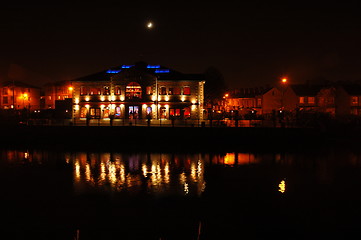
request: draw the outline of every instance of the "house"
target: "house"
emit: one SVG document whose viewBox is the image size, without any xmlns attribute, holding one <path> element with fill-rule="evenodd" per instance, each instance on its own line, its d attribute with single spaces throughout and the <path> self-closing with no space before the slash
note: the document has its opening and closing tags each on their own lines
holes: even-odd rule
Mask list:
<svg viewBox="0 0 361 240">
<path fill-rule="evenodd" d="M 336 115 L 338 116 L 349 115 L 355 115 L 360 116 L 361 114 L 361 85 L 359 84 L 339 84 L 336 89 L 336 93 L 337 97 L 336 102 Z"/>
<path fill-rule="evenodd" d="M 19 110 L 23 109 L 32 110 L 36 110 L 40 109 L 40 88 L 32 85 L 17 81 L 6 81 L 1 84 L 1 92 L 0 90 L 1 96 L 0 101 L 1 105 L 1 109 L 12 109 Z"/>
<path fill-rule="evenodd" d="M 112 118 L 117 119 L 203 119 L 204 89 L 205 82 L 203 74 L 185 74 L 169 68 L 159 65 L 151 65 L 143 62 L 139 62 L 133 65 L 121 65 L 98 73 L 72 80 L 73 119 L 108 119 Z"/>
</svg>

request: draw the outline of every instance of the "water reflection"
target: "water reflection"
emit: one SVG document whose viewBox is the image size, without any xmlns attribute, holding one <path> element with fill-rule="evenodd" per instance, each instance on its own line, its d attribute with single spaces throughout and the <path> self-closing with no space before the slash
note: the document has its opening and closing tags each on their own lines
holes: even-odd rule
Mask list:
<svg viewBox="0 0 361 240">
<path fill-rule="evenodd" d="M 99 191 L 118 192 L 159 194 L 200 195 L 206 190 L 206 168 L 219 166 L 236 170 L 245 166 L 258 166 L 259 171 L 254 173 L 265 176 L 270 174 L 266 169 L 273 169 L 272 183 L 278 183 L 278 191 L 282 193 L 286 192 L 286 176 L 289 183 L 293 183 L 296 177 L 309 176 L 309 180 L 303 179 L 302 181 L 313 181 L 324 184 L 330 184 L 334 181 L 338 171 L 352 167 L 361 168 L 361 154 L 357 152 L 344 152 L 332 151 L 306 152 L 294 154 L 290 153 L 255 153 L 233 152 L 221 154 L 204 153 L 200 154 L 143 153 L 97 152 L 75 152 L 57 153 L 44 150 L 26 150 L 2 150 L 0 164 L 19 165 L 39 165 L 59 163 L 69 165 L 72 170 L 74 192 L 80 193 L 91 191 Z M 239 177 L 236 172 L 229 172 L 234 175 L 234 179 Z M 227 175 L 228 171 L 221 173 Z"/>
<path fill-rule="evenodd" d="M 141 191 L 156 194 L 173 192 L 186 195 L 191 193 L 199 195 L 205 190 L 204 169 L 204 159 L 199 154 L 189 155 L 159 154 L 148 153 L 140 154 L 100 153 L 95 153 L 79 152 L 74 154 L 69 163 L 74 164 L 74 185 L 77 191 L 84 191 L 89 186 L 104 190 L 109 190 L 113 192 L 129 191 L 134 192 Z"/>
</svg>

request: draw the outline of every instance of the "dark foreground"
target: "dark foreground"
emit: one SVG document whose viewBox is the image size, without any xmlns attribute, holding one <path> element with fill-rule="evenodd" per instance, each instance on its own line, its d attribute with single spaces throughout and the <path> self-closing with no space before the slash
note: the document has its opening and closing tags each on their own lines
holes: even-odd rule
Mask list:
<svg viewBox="0 0 361 240">
<path fill-rule="evenodd" d="M 321 129 L 311 128 L 235 128 L 220 127 L 218 128 L 186 127 L 130 127 L 78 126 L 2 126 L 0 143 L 6 146 L 12 146 L 73 149 L 91 148 L 100 150 L 145 151 L 220 151 L 250 149 L 263 150 L 279 150 L 313 148 L 317 148 L 321 146 L 332 145 L 338 146 L 343 145 L 351 146 L 358 143 L 358 137 L 361 133 L 360 130 L 340 128 Z"/>
</svg>

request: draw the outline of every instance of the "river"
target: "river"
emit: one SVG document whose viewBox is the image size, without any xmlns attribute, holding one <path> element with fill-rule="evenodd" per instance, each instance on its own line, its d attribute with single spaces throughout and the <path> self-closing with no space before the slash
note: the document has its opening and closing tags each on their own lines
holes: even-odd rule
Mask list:
<svg viewBox="0 0 361 240">
<path fill-rule="evenodd" d="M 178 152 L 139 152 L 63 151 L 36 149 L 2 149 L 0 165 L 2 189 L 1 199 L 2 233 L 8 239 L 190 239 L 318 239 L 328 237 L 349 238 L 360 237 L 361 209 L 361 152 L 355 149 L 322 147 L 318 149 L 283 152 L 194 152 L 190 153 Z"/>
</svg>

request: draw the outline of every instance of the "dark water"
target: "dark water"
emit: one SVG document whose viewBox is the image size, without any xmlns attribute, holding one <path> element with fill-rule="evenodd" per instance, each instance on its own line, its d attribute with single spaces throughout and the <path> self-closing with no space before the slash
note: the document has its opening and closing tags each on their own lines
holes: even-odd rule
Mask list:
<svg viewBox="0 0 361 240">
<path fill-rule="evenodd" d="M 133 153 L 111 152 L 61 152 L 41 150 L 19 150 L 1 149 L 0 173 L 1 183 L 1 229 L 2 239 L 181 239 L 322 239 L 326 238 L 353 239 L 361 237 L 361 153 L 357 150 L 351 150 L 343 148 L 324 148 L 312 151 L 282 152 L 273 153 L 263 152 L 194 153 Z"/>
</svg>

